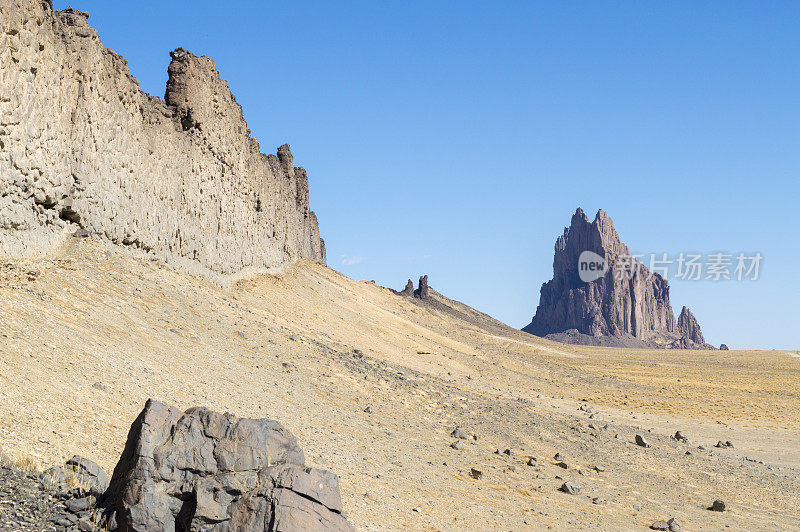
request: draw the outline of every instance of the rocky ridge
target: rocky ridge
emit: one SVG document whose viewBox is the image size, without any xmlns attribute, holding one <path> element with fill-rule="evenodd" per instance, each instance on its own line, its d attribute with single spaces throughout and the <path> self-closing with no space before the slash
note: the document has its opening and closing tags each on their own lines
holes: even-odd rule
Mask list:
<svg viewBox="0 0 800 532">
<path fill-rule="evenodd" d="M 302 257 L 325 263 L 325 250 L 315 214 L 309 209 L 308 179 L 305 169 L 295 166 L 288 144 L 280 147 L 276 155 L 264 155 L 248 129 L 240 106 L 209 57 L 198 57 L 178 47 L 173 53 L 164 100 L 144 93 L 122 57 L 101 44 L 97 31 L 88 24 L 89 14 L 72 8 L 54 12 L 50 3 L 39 0 L 8 0 L 0 4 L 0 215 L 0 254 L 15 257 L 42 255 L 78 229 L 118 244 L 136 247 L 190 273 L 216 277 L 253 269 L 280 267 Z"/>
<path fill-rule="evenodd" d="M 600 209 L 592 222 L 579 207 L 572 217 L 570 225 L 556 241 L 552 279 L 542 285 L 539 305 L 531 323 L 522 330 L 559 341 L 578 344 L 629 347 L 710 348 L 703 340 L 699 325 L 686 307 L 681 326 L 675 320 L 669 297 L 669 284 L 660 274 L 650 271 L 640 262 L 630 257 L 629 249 L 621 240 L 614 227 L 611 218 Z M 579 258 L 587 250 L 606 260 L 606 271 L 596 279 L 584 283 L 578 271 Z"/>
</svg>

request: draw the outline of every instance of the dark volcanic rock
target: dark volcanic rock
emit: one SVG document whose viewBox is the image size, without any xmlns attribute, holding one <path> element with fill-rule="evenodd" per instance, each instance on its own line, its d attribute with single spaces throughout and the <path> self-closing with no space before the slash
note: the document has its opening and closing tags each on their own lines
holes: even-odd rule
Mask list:
<svg viewBox="0 0 800 532">
<path fill-rule="evenodd" d="M 418 289 L 414 292 L 414 296 L 421 299 L 426 299 L 429 297 L 428 276 L 424 275 L 419 278 L 419 282 Z"/>
<path fill-rule="evenodd" d="M 725 344 L 721 344 L 719 348 L 721 350 L 729 350 L 728 346 Z"/>
<path fill-rule="evenodd" d="M 337 476 L 332 473 L 304 467 L 304 456 L 294 436 L 275 421 L 264 419 L 240 419 L 230 414 L 220 414 L 204 408 L 192 408 L 184 412 L 149 399 L 144 409 L 132 426 L 123 452 L 102 505 L 109 519 L 114 519 L 121 530 L 198 530 L 217 531 L 240 530 L 353 530 L 343 516 Z"/>
<path fill-rule="evenodd" d="M 413 297 L 419 299 L 429 299 L 430 295 L 429 296 L 428 275 L 424 275 L 419 278 L 419 284 L 417 289 L 415 290 L 411 279 L 408 280 L 406 285 L 402 291 L 397 291 L 393 290 L 394 293 L 406 297 Z"/>
<path fill-rule="evenodd" d="M 398 294 L 403 296 L 406 297 L 413 297 L 414 293 L 414 287 L 413 283 L 411 279 L 408 279 L 407 283 L 405 287 L 402 291 L 398 292 Z"/>
<path fill-rule="evenodd" d="M 630 251 L 621 241 L 610 218 L 601 209 L 591 223 L 581 209 L 576 210 L 570 225 L 556 241 L 553 268 L 553 279 L 542 285 L 539 305 L 531 323 L 523 331 L 557 340 L 592 345 L 680 347 L 680 336 L 669 299 L 669 284 L 659 273 L 652 273 L 641 263 L 630 258 Z M 588 250 L 605 260 L 606 270 L 598 278 L 585 283 L 581 278 L 578 268 L 579 257 Z"/>
</svg>

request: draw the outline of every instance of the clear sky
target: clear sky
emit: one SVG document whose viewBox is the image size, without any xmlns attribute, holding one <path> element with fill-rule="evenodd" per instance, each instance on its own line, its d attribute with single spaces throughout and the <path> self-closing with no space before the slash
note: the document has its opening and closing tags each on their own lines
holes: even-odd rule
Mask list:
<svg viewBox="0 0 800 532">
<path fill-rule="evenodd" d="M 180 46 L 212 58 L 244 108 L 248 125 L 266 153 L 290 142 L 296 163 L 309 171 L 312 208 L 317 212 L 330 266 L 349 276 L 399 288 L 409 279 L 428 273 L 432 287 L 518 328 L 528 324 L 538 303 L 540 285 L 552 276 L 553 243 L 579 205 L 592 217 L 599 207 L 609 212 L 624 242 L 639 253 L 760 252 L 764 257 L 758 282 L 669 281 L 676 316 L 683 304 L 692 308 L 709 342 L 737 348 L 800 349 L 800 236 L 795 213 L 800 193 L 800 2 L 397 2 L 139 1 L 73 0 L 72 7 L 88 11 L 106 46 L 124 55 L 143 90 L 163 97 L 170 50 Z M 56 9 L 71 5 L 55 0 Z"/>
</svg>

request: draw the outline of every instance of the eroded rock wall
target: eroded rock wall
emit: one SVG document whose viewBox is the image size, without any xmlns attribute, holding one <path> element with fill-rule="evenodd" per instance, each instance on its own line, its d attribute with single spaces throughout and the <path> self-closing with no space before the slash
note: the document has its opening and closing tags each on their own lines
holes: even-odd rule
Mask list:
<svg viewBox="0 0 800 532">
<path fill-rule="evenodd" d="M 182 49 L 173 51 L 165 100 L 144 94 L 121 56 L 103 46 L 96 31 L 88 24 L 88 14 L 70 9 L 54 13 L 49 2 L 41 0 L 3 0 L 0 4 L 0 254 L 15 256 L 31 256 L 43 253 L 79 227 L 115 243 L 135 246 L 173 264 L 225 275 L 258 268 L 279 267 L 301 257 L 325 263 L 325 250 L 314 213 L 309 210 L 307 174 L 294 165 L 288 144 L 279 148 L 277 155 L 264 155 L 248 130 L 241 109 L 209 57 L 197 57 Z"/>
</svg>

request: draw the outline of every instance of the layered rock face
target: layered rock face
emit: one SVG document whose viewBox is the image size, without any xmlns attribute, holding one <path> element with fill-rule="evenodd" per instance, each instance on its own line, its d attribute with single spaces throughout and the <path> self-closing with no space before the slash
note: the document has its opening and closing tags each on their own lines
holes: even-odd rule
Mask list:
<svg viewBox="0 0 800 532">
<path fill-rule="evenodd" d="M 342 504 L 336 474 L 304 467 L 304 456 L 294 436 L 275 421 L 263 419 L 240 419 L 230 414 L 220 414 L 204 408 L 192 408 L 184 412 L 149 399 L 144 409 L 132 426 L 123 452 L 101 504 L 105 506 L 105 526 L 113 530 L 200 530 L 221 532 L 238 530 L 259 531 L 319 530 L 348 531 L 354 530 L 342 515 Z"/>
<path fill-rule="evenodd" d="M 116 243 L 135 246 L 168 262 L 202 272 L 233 274 L 249 268 L 277 267 L 303 257 L 325 263 L 325 250 L 315 215 L 309 208 L 306 170 L 294 166 L 288 144 L 278 149 L 277 155 L 264 155 L 248 130 L 241 109 L 209 57 L 197 57 L 182 49 L 173 51 L 164 101 L 142 92 L 122 57 L 102 45 L 95 30 L 88 25 L 88 14 L 70 9 L 54 13 L 49 2 L 38 0 L 3 0 L 0 8 L 0 253 L 13 256 L 29 256 L 42 253 L 78 228 Z"/>
<path fill-rule="evenodd" d="M 652 273 L 641 263 L 631 259 L 627 246 L 621 242 L 611 220 L 602 209 L 591 222 L 582 210 L 578 209 L 571 219 L 571 224 L 556 241 L 553 268 L 553 279 L 542 285 L 539 305 L 532 321 L 524 330 L 539 336 L 558 335 L 556 339 L 573 343 L 585 343 L 601 345 L 677 347 L 681 336 L 674 317 L 669 297 L 669 284 L 657 273 Z M 607 268 L 604 274 L 589 282 L 582 281 L 578 269 L 579 257 L 588 250 L 605 259 Z M 594 342 L 592 338 L 622 339 L 626 341 Z"/>
</svg>

